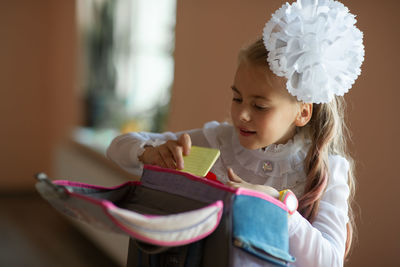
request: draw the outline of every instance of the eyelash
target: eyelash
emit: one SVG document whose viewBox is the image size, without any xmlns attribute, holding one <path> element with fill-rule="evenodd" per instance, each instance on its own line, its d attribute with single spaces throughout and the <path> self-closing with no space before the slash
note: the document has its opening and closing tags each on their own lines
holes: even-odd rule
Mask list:
<svg viewBox="0 0 400 267">
<path fill-rule="evenodd" d="M 255 105 L 252 105 L 255 109 L 260 111 L 264 111 L 268 109 L 269 108 L 265 107 L 258 106 L 254 104 Z M 238 103 L 242 103 L 242 99 L 240 98 L 235 98 L 235 97 L 231 100 Z"/>
<path fill-rule="evenodd" d="M 254 105 L 254 106 L 257 110 L 264 111 L 268 109 L 269 108 L 263 107 L 259 107 L 261 106 Z"/>
</svg>

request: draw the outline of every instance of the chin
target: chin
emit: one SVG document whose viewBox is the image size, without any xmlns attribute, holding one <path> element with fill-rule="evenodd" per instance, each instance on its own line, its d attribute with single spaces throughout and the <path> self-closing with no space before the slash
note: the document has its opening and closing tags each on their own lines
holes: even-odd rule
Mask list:
<svg viewBox="0 0 400 267">
<path fill-rule="evenodd" d="M 255 150 L 260 148 L 262 147 L 258 145 L 253 142 L 248 142 L 250 141 L 245 142 L 244 140 L 239 140 L 241 145 L 243 146 L 241 147 L 243 147 L 250 150 Z"/>
<path fill-rule="evenodd" d="M 273 143 L 264 144 L 260 144 L 260 143 L 249 140 L 244 140 L 240 138 L 239 137 L 239 141 L 242 147 L 243 147 L 250 150 L 255 150 L 264 148 L 268 146 Z"/>
</svg>

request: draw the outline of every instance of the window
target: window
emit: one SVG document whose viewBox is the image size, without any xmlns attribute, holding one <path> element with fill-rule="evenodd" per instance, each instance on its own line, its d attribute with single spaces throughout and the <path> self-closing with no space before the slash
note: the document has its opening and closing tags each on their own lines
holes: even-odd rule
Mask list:
<svg viewBox="0 0 400 267">
<path fill-rule="evenodd" d="M 79 26 L 81 30 L 82 58 L 82 67 L 81 76 L 85 106 L 85 127 L 77 130 L 77 139 L 103 151 L 113 137 L 122 132 L 133 131 L 162 131 L 167 113 L 173 79 L 174 62 L 173 57 L 175 34 L 176 0 L 87 0 L 83 1 L 77 0 Z"/>
</svg>

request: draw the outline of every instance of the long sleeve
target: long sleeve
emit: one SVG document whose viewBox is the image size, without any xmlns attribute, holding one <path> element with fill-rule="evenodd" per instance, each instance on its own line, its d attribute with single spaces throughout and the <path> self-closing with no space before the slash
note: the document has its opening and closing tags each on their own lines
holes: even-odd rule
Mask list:
<svg viewBox="0 0 400 267">
<path fill-rule="evenodd" d="M 290 217 L 289 223 L 290 253 L 296 257 L 296 261 L 294 266 L 305 266 L 309 267 L 316 266 L 343 266 L 346 239 L 347 235 L 348 210 L 347 201 L 349 194 L 349 189 L 347 182 L 349 166 L 347 160 L 339 156 L 331 156 L 329 160 L 330 169 L 328 186 L 320 202 L 319 211 L 313 224 L 311 224 L 297 212 Z"/>
<path fill-rule="evenodd" d="M 143 170 L 143 164 L 139 161 L 138 157 L 143 153 L 145 145 L 156 146 L 163 144 L 168 140 L 177 140 L 182 133 L 187 133 L 191 136 L 192 144 L 197 145 L 208 146 L 208 143 L 204 137 L 201 129 L 196 129 L 183 132 L 173 133 L 174 132 L 156 133 L 149 133 L 145 132 L 129 133 L 118 136 L 110 144 L 106 152 L 107 157 L 125 170 L 135 175 L 141 175 Z"/>
</svg>

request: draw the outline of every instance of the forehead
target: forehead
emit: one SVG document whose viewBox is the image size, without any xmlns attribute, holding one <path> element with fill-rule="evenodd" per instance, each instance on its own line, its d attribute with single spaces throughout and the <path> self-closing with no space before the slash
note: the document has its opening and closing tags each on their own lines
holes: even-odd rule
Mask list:
<svg viewBox="0 0 400 267">
<path fill-rule="evenodd" d="M 262 96 L 270 98 L 274 97 L 291 96 L 286 89 L 286 80 L 283 78 L 277 76 L 271 72 L 267 65 L 265 66 L 261 66 L 252 64 L 246 61 L 242 61 L 239 65 L 236 72 L 234 80 L 234 86 L 243 94 Z"/>
</svg>

